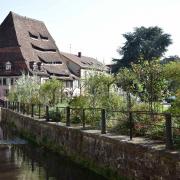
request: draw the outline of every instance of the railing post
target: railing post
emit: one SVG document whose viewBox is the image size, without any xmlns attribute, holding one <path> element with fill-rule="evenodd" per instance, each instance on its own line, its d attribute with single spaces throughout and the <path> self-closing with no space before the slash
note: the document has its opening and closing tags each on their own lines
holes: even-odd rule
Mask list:
<svg viewBox="0 0 180 180">
<path fill-rule="evenodd" d="M 84 129 L 85 127 L 85 109 L 82 109 L 82 123 Z"/>
<path fill-rule="evenodd" d="M 129 112 L 129 130 L 130 140 L 132 140 L 133 134 L 133 123 L 132 112 Z"/>
<path fill-rule="evenodd" d="M 20 102 L 17 102 L 17 112 L 20 112 Z"/>
<path fill-rule="evenodd" d="M 31 105 L 27 103 L 26 105 L 27 107 L 27 115 L 29 115 L 29 105 Z"/>
<path fill-rule="evenodd" d="M 106 134 L 106 113 L 105 109 L 102 109 L 101 112 L 101 134 Z"/>
<path fill-rule="evenodd" d="M 15 102 L 14 111 L 17 111 L 17 102 Z"/>
<path fill-rule="evenodd" d="M 14 109 L 12 110 L 16 111 L 16 102 L 14 102 Z"/>
<path fill-rule="evenodd" d="M 25 114 L 25 104 L 23 102 L 21 106 L 22 106 L 21 112 L 22 111 L 23 114 Z"/>
<path fill-rule="evenodd" d="M 71 122 L 70 124 L 70 107 L 68 105 L 66 108 L 66 126 L 70 126 Z"/>
<path fill-rule="evenodd" d="M 166 126 L 166 148 L 168 149 L 172 149 L 173 147 L 173 141 L 172 126 L 172 121 L 171 114 L 170 113 L 166 113 L 165 115 L 166 123 L 165 122 Z"/>
<path fill-rule="evenodd" d="M 39 120 L 41 117 L 41 104 L 39 104 L 39 113 L 38 111 L 39 115 Z"/>
<path fill-rule="evenodd" d="M 50 106 L 46 105 L 46 120 L 48 123 L 49 119 L 49 107 Z"/>
<path fill-rule="evenodd" d="M 14 102 L 15 101 L 11 102 L 11 109 L 14 110 Z"/>
<path fill-rule="evenodd" d="M 16 112 L 18 108 L 17 107 L 17 102 L 15 102 L 15 110 Z"/>
<path fill-rule="evenodd" d="M 56 112 L 55 110 L 56 114 L 55 117 L 56 119 L 55 120 L 57 123 L 59 120 L 60 122 L 59 117 L 60 119 L 58 111 L 58 107 L 56 107 Z"/>
<path fill-rule="evenodd" d="M 31 107 L 31 117 L 34 117 L 34 104 L 32 104 Z"/>
</svg>

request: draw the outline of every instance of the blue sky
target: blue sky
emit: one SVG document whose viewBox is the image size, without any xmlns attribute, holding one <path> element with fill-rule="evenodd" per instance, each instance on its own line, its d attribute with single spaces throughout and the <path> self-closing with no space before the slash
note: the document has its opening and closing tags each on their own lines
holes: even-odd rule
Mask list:
<svg viewBox="0 0 180 180">
<path fill-rule="evenodd" d="M 2 22 L 10 10 L 24 16 L 30 17 L 44 21 L 48 29 L 52 35 L 61 51 L 70 52 L 70 43 L 71 45 L 71 52 L 74 53 L 81 51 L 83 55 L 94 57 L 106 63 L 110 63 L 113 57 L 120 57 L 116 51 L 118 47 L 123 45 L 124 40 L 121 34 L 132 31 L 134 27 L 147 26 L 145 27 L 154 26 L 158 26 L 162 28 L 164 32 L 172 35 L 173 43 L 168 49 L 166 56 L 171 55 L 180 55 L 180 25 L 179 16 L 180 0 L 32 0 L 28 1 L 24 0 L 5 0 L 1 2 L 0 9 L 0 21 Z"/>
</svg>

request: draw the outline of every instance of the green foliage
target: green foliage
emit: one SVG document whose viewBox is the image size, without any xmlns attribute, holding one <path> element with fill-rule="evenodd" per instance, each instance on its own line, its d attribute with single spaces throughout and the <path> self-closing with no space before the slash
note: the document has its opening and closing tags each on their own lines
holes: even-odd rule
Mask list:
<svg viewBox="0 0 180 180">
<path fill-rule="evenodd" d="M 172 62 L 168 64 L 166 64 L 166 66 L 164 68 L 165 76 L 169 83 L 169 90 L 172 91 L 172 95 L 174 92 L 174 95 L 179 88 L 180 90 L 180 62 Z"/>
<path fill-rule="evenodd" d="M 180 89 L 178 89 L 176 93 L 176 99 L 175 100 L 172 104 L 168 111 L 169 111 L 175 116 L 180 116 Z"/>
<path fill-rule="evenodd" d="M 168 96 L 167 81 L 165 78 L 165 75 L 163 67 L 158 60 L 154 61 L 151 62 L 145 61 L 140 64 L 132 64 L 132 68 L 130 69 L 126 68 L 122 69 L 121 68 L 119 72 L 116 76 L 116 81 L 119 87 L 121 87 L 127 94 L 127 98 L 132 96 L 133 95 L 140 98 L 142 102 L 146 102 L 150 104 L 149 108 L 148 109 L 152 111 L 152 109 L 156 109 L 157 102 L 160 102 Z"/>
<path fill-rule="evenodd" d="M 140 60 L 146 60 L 151 61 L 154 59 L 160 58 L 163 54 L 163 53 L 167 51 L 167 48 L 172 42 L 169 34 L 165 34 L 162 29 L 156 26 L 147 28 L 143 26 L 139 28 L 135 28 L 135 31 L 124 34 L 123 35 L 123 36 L 126 40 L 124 46 L 119 48 L 118 51 L 121 56 L 122 54 L 122 59 L 115 59 L 114 61 L 116 62 L 116 66 L 114 66 L 114 72 L 117 72 L 120 67 L 130 67 L 132 62 L 135 63 L 139 63 Z"/>
<path fill-rule="evenodd" d="M 64 88 L 63 82 L 54 78 L 52 79 L 51 79 L 47 81 L 43 84 L 41 85 L 40 90 L 41 102 L 46 104 L 53 105 L 57 104 L 60 100 L 61 97 L 61 100 L 64 96 L 63 90 Z"/>
<path fill-rule="evenodd" d="M 17 101 L 27 103 L 39 103 L 39 95 L 40 83 L 40 79 L 36 76 L 32 76 L 23 74 L 16 82 L 14 89 L 11 90 L 8 97 L 10 101 Z"/>
<path fill-rule="evenodd" d="M 168 85 L 169 91 L 172 93 L 170 94 L 175 96 L 175 100 L 174 101 L 171 105 L 170 109 L 168 110 L 174 115 L 180 115 L 180 62 L 172 62 L 168 64 L 167 64 L 164 69 L 166 78 L 168 80 L 169 86 Z"/>
<path fill-rule="evenodd" d="M 122 88 L 125 92 L 133 92 L 135 89 L 135 84 L 139 83 L 138 82 L 137 75 L 132 69 L 124 68 L 122 70 L 121 68 L 116 76 L 116 82 L 118 86 Z"/>
<path fill-rule="evenodd" d="M 54 108 L 50 108 L 49 111 L 49 118 L 53 120 L 52 121 L 58 122 L 59 121 L 62 119 L 61 113 L 59 109 L 56 109 L 56 107 L 52 107 Z"/>
<path fill-rule="evenodd" d="M 164 98 L 168 96 L 167 83 L 167 79 L 166 81 L 163 67 L 158 60 L 150 62 L 146 61 L 140 64 L 133 64 L 132 67 L 133 71 L 136 75 L 138 79 L 138 88 L 137 92 L 139 96 L 143 101 L 152 103 L 153 102 L 159 102 L 163 100 Z"/>
<path fill-rule="evenodd" d="M 108 109 L 119 108 L 121 105 L 122 100 L 120 96 L 119 98 L 117 91 L 116 90 L 115 79 L 111 75 L 103 74 L 96 74 L 87 79 L 85 90 L 87 99 L 88 106 L 93 108 L 98 107 Z"/>
<path fill-rule="evenodd" d="M 80 95 L 81 96 L 77 96 L 72 99 L 70 103 L 71 106 L 74 107 L 78 107 L 83 108 L 88 107 L 89 103 L 89 99 L 88 96 L 84 96 Z"/>
</svg>

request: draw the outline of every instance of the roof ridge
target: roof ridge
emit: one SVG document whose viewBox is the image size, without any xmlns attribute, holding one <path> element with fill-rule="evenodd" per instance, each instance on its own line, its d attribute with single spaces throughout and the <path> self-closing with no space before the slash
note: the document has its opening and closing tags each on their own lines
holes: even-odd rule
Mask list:
<svg viewBox="0 0 180 180">
<path fill-rule="evenodd" d="M 33 21 L 37 21 L 44 24 L 45 23 L 41 20 L 39 20 L 25 16 L 18 14 L 12 11 L 11 12 L 10 10 L 9 15 L 12 15 L 13 19 L 15 17 L 19 17 L 25 19 Z"/>
<path fill-rule="evenodd" d="M 78 57 L 78 55 L 73 53 L 64 52 L 60 51 L 60 53 L 64 54 L 62 53 L 66 54 L 73 55 Z M 81 57 L 84 57 L 94 59 L 98 61 L 97 59 L 93 57 L 87 56 L 82 55 Z"/>
</svg>

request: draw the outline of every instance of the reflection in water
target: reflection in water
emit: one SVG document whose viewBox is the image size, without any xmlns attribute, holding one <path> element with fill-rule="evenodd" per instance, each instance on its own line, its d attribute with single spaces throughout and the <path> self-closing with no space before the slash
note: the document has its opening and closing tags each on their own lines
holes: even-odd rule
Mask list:
<svg viewBox="0 0 180 180">
<path fill-rule="evenodd" d="M 97 180 L 101 180 L 106 179 L 76 164 L 64 157 L 48 151 L 43 148 L 37 147 L 32 146 L 34 145 L 28 144 L 22 145 L 0 145 L 0 180 L 90 180 L 94 179 Z M 5 137 L 13 137 L 9 135 Z M 6 131 L 4 134 L 8 134 Z"/>
</svg>

